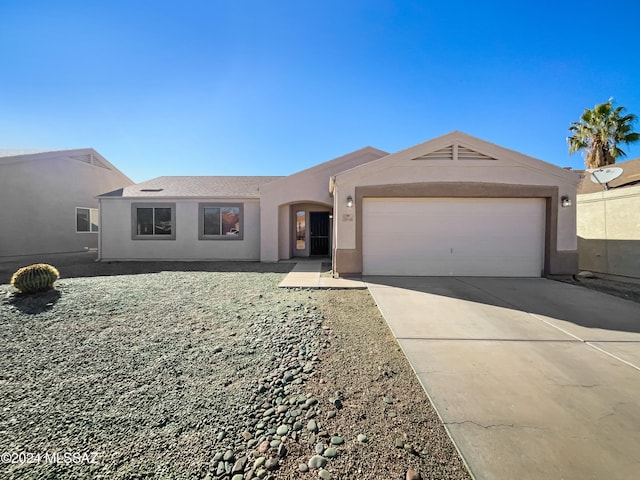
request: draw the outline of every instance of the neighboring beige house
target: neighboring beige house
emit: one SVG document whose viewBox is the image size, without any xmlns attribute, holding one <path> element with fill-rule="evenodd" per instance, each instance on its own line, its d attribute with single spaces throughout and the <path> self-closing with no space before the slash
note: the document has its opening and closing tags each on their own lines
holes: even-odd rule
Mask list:
<svg viewBox="0 0 640 480">
<path fill-rule="evenodd" d="M 336 274 L 401 275 L 536 276 L 577 272 L 575 197 L 579 175 L 457 131 L 393 154 L 367 147 L 287 177 L 162 177 L 100 196 L 101 213 L 100 258 L 106 260 L 170 259 L 175 260 L 258 260 L 272 262 L 299 256 L 330 256 Z M 561 198 L 569 200 L 571 205 L 563 208 Z"/>
<path fill-rule="evenodd" d="M 74 252 L 97 247 L 99 226 L 97 194 L 134 183 L 92 148 L 52 151 L 32 151 L 0 150 L 0 226 L 0 258 L 31 255 Z"/>
<path fill-rule="evenodd" d="M 577 201 L 577 227 L 579 258 L 579 269 L 624 278 L 640 279 L 640 159 L 617 163 L 615 167 L 623 168 L 623 174 L 609 183 L 609 190 L 590 181 L 589 172 L 582 172 L 582 180 L 579 186 Z"/>
</svg>

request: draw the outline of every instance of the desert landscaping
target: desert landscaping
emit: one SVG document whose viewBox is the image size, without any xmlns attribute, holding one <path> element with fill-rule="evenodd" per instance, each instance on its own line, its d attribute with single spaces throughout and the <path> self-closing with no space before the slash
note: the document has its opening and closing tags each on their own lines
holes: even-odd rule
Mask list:
<svg viewBox="0 0 640 480">
<path fill-rule="evenodd" d="M 394 479 L 416 478 L 469 479 L 466 468 L 367 291 L 282 289 L 276 287 L 292 264 L 267 265 L 256 263 L 189 264 L 189 269 L 167 264 L 165 269 L 146 266 L 114 263 L 92 272 L 75 268 L 60 268 L 61 278 L 52 291 L 22 296 L 6 283 L 0 286 L 0 335 L 5 353 L 0 360 L 0 453 L 4 453 L 1 469 L 3 479 L 140 478 L 179 479 L 325 478 Z"/>
</svg>

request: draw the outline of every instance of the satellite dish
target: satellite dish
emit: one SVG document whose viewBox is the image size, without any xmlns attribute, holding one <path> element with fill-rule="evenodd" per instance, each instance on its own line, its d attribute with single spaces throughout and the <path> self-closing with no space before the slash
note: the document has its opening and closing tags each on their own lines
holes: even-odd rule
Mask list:
<svg viewBox="0 0 640 480">
<path fill-rule="evenodd" d="M 623 169 L 619 167 L 609 167 L 607 168 L 603 168 L 588 170 L 591 173 L 590 178 L 592 182 L 598 184 L 603 185 L 605 190 L 609 189 L 608 183 L 621 176 L 623 172 Z"/>
</svg>

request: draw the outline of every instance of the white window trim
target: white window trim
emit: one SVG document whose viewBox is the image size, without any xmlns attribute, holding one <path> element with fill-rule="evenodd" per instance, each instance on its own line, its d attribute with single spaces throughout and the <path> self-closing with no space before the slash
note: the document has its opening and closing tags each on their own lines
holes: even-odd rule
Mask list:
<svg viewBox="0 0 640 480">
<path fill-rule="evenodd" d="M 176 240 L 176 203 L 132 203 L 131 208 L 131 226 L 132 240 L 150 240 L 154 241 L 159 240 Z M 157 234 L 141 235 L 137 235 L 137 208 L 171 208 L 171 216 L 172 230 L 170 235 L 161 235 Z"/>
<path fill-rule="evenodd" d="M 243 240 L 244 236 L 244 203 L 210 202 L 198 204 L 198 240 L 213 240 L 234 241 Z M 238 235 L 204 235 L 204 208 L 228 208 L 233 207 L 239 208 L 240 222 L 240 230 Z"/>
<path fill-rule="evenodd" d="M 97 208 L 85 207 L 75 207 L 75 217 L 76 233 L 82 233 L 80 234 L 90 233 L 97 234 L 100 228 L 99 223 L 99 211 Z M 78 230 L 78 210 L 89 210 L 89 231 L 84 231 Z M 93 224 L 92 219 L 94 212 L 96 217 L 94 217 L 97 221 L 96 225 L 98 229 L 94 230 L 92 228 Z"/>
</svg>

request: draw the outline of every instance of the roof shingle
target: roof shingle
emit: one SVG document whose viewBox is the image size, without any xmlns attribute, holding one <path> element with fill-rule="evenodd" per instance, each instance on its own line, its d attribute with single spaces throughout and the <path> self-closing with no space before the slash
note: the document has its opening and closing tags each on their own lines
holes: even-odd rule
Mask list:
<svg viewBox="0 0 640 480">
<path fill-rule="evenodd" d="M 259 188 L 265 184 L 281 178 L 280 176 L 162 176 L 137 184 L 128 186 L 118 190 L 100 195 L 100 197 L 136 197 L 143 198 L 166 197 L 236 197 L 259 198 Z"/>
<path fill-rule="evenodd" d="M 623 173 L 620 177 L 608 183 L 610 188 L 620 188 L 625 186 L 636 185 L 640 183 L 640 158 L 638 159 L 630 160 L 612 165 L 609 167 L 619 167 L 623 169 Z M 605 189 L 600 185 L 591 181 L 589 172 L 585 171 L 580 172 L 581 180 L 577 192 L 579 194 L 584 194 L 601 192 Z"/>
</svg>

